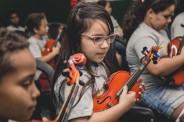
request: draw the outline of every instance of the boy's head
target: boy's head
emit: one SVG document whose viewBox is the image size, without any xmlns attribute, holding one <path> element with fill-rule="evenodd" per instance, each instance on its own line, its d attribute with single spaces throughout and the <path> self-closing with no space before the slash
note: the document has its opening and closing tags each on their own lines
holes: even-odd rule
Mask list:
<svg viewBox="0 0 184 122">
<path fill-rule="evenodd" d="M 107 11 L 110 15 L 112 11 L 112 8 L 110 2 L 111 1 L 105 0 L 99 0 L 97 3 L 105 8 L 106 12 Z"/>
<path fill-rule="evenodd" d="M 0 103 L 0 121 L 11 119 L 18 121 L 24 121 L 28 120 L 31 116 L 35 108 L 36 103 L 36 99 L 39 95 L 40 94 L 34 83 L 34 77 L 36 69 L 36 63 L 34 58 L 28 48 L 28 43 L 23 36 L 20 35 L 14 32 L 9 31 L 3 28 L 0 28 L 0 61 L 1 59 L 0 66 L 0 98 L 1 96 Z"/>
<path fill-rule="evenodd" d="M 19 24 L 20 19 L 19 18 L 18 12 L 14 11 L 15 10 L 11 10 L 11 12 L 10 10 L 8 14 L 9 22 L 10 24 L 16 26 L 20 25 Z"/>
</svg>

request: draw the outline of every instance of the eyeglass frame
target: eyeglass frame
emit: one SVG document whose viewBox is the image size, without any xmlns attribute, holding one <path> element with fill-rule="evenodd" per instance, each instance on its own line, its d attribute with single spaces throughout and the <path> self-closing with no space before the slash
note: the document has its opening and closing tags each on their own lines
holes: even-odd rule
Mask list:
<svg viewBox="0 0 184 122">
<path fill-rule="evenodd" d="M 85 36 L 92 40 L 95 45 L 101 45 L 104 41 L 105 39 L 107 43 L 109 44 L 114 42 L 117 35 L 116 33 L 113 33 L 107 36 L 93 36 L 83 33 L 82 35 L 81 33 L 81 36 Z M 98 43 L 96 43 L 95 38 L 99 38 L 98 37 L 102 38 L 103 37 L 103 40 L 102 42 Z M 114 36 L 114 39 L 112 40 L 111 41 L 110 36 Z M 108 39 L 108 37 L 110 41 L 107 41 Z"/>
</svg>

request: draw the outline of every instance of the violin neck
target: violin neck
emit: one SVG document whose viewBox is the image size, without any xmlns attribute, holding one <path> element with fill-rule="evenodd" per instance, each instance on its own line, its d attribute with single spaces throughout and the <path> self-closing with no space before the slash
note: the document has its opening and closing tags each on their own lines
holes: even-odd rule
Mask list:
<svg viewBox="0 0 184 122">
<path fill-rule="evenodd" d="M 59 40 L 62 33 L 62 31 L 60 32 L 58 32 L 58 34 L 56 38 L 53 46 L 56 47 L 57 43 Z"/>
<path fill-rule="evenodd" d="M 137 80 L 140 76 L 143 71 L 144 71 L 151 60 L 150 58 L 146 57 L 144 62 L 143 62 L 139 68 L 131 77 L 126 83 L 127 84 L 123 85 L 128 87 L 128 91 L 130 91 L 130 90 L 134 85 L 137 81 Z M 120 96 L 123 91 L 123 86 L 119 91 L 116 96 L 119 97 L 120 97 Z"/>
</svg>

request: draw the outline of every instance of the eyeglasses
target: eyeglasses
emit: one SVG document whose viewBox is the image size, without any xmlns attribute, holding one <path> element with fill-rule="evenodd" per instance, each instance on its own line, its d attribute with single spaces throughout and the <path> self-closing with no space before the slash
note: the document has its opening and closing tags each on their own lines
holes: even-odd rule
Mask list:
<svg viewBox="0 0 184 122">
<path fill-rule="evenodd" d="M 85 36 L 92 40 L 93 40 L 94 44 L 97 45 L 101 45 L 104 41 L 105 39 L 108 44 L 109 44 L 113 42 L 114 42 L 116 35 L 117 34 L 112 34 L 108 36 L 91 36 L 87 34 L 82 34 L 80 35 Z"/>
</svg>

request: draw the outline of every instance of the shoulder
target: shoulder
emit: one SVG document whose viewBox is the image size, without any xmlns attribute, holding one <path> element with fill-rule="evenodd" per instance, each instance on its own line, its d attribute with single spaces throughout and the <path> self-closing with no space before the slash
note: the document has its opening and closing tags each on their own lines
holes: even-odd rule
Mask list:
<svg viewBox="0 0 184 122">
<path fill-rule="evenodd" d="M 19 25 L 18 30 L 23 31 L 25 31 L 25 28 L 21 26 L 20 27 Z"/>
<path fill-rule="evenodd" d="M 162 36 L 167 36 L 165 35 L 167 34 L 163 35 L 163 31 L 161 30 L 162 31 L 157 31 L 152 28 L 146 24 L 144 23 L 142 23 L 138 28 L 135 33 L 134 38 L 136 38 L 140 40 L 140 39 L 143 40 L 149 40 L 147 39 L 152 40 L 156 42 L 159 41 L 160 38 L 162 38 Z"/>
<path fill-rule="evenodd" d="M 36 44 L 37 43 L 36 39 L 32 36 L 28 38 L 28 42 L 32 44 Z"/>
<path fill-rule="evenodd" d="M 183 12 L 179 14 L 174 18 L 172 25 L 176 25 L 183 22 L 184 18 L 184 12 Z"/>
<path fill-rule="evenodd" d="M 18 28 L 13 27 L 15 26 L 10 25 L 6 27 L 8 28 L 6 29 L 13 31 L 14 31 Z"/>
</svg>

